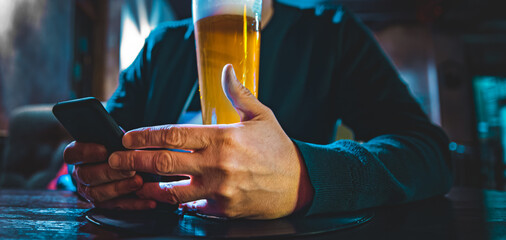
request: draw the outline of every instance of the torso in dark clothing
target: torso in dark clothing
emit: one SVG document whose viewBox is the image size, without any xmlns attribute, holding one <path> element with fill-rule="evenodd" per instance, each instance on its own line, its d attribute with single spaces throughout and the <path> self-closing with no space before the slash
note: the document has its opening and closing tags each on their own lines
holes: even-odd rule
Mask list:
<svg viewBox="0 0 506 240">
<path fill-rule="evenodd" d="M 271 21 L 262 32 L 260 73 L 259 82 L 259 100 L 272 109 L 283 128 L 290 137 L 308 142 L 319 143 L 329 143 L 333 138 L 338 117 L 336 106 L 331 95 L 336 93 L 335 88 L 340 80 L 336 73 L 335 66 L 339 52 L 338 45 L 339 39 L 338 30 L 341 11 L 322 12 L 322 16 L 317 16 L 314 10 L 301 10 L 275 3 L 275 14 Z M 168 23 L 156 29 L 147 40 L 146 44 L 149 72 L 142 80 L 147 96 L 142 126 L 176 123 L 187 103 L 187 111 L 200 111 L 199 94 L 195 87 L 198 78 L 197 73 L 193 28 L 191 20 L 185 20 L 178 23 Z M 135 125 L 123 123 L 127 128 L 140 127 L 139 122 Z"/>
</svg>

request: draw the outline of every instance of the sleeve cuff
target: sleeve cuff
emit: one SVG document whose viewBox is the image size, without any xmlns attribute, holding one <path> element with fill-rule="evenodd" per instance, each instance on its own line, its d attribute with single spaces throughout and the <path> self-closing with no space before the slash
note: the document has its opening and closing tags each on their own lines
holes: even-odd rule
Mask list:
<svg viewBox="0 0 506 240">
<path fill-rule="evenodd" d="M 354 190 L 356 190 L 354 182 L 355 177 L 351 167 L 354 164 L 347 164 L 346 161 L 350 161 L 349 157 L 346 152 L 339 148 L 331 148 L 326 145 L 319 145 L 301 142 L 296 140 L 293 140 L 299 149 L 304 159 L 310 180 L 315 192 L 312 203 L 309 208 L 307 215 L 312 215 L 322 213 L 348 211 L 353 208 Z"/>
</svg>

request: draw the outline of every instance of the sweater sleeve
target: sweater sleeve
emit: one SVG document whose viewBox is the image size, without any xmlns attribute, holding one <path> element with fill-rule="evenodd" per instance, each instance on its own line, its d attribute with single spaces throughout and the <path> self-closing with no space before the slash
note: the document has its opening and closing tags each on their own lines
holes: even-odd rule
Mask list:
<svg viewBox="0 0 506 240">
<path fill-rule="evenodd" d="M 340 23 L 339 30 L 338 54 L 334 74 L 338 79 L 333 87 L 332 102 L 328 104 L 335 110 L 336 118 L 341 118 L 355 133 L 357 141 L 337 141 L 328 145 L 320 145 L 295 141 L 306 163 L 311 183 L 316 191 L 308 214 L 350 211 L 385 205 L 396 204 L 419 200 L 446 193 L 451 186 L 452 182 L 449 165 L 448 139 L 442 130 L 431 123 L 420 107 L 410 94 L 407 88 L 366 27 L 349 13 L 345 13 Z"/>
</svg>

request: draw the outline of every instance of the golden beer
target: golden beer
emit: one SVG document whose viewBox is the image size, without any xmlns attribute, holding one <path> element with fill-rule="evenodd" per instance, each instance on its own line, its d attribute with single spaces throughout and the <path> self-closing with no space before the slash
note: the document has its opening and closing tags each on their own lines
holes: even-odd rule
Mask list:
<svg viewBox="0 0 506 240">
<path fill-rule="evenodd" d="M 203 123 L 206 124 L 227 124 L 240 122 L 240 118 L 223 91 L 221 81 L 223 68 L 227 64 L 232 64 L 238 79 L 245 86 L 258 98 L 258 83 L 260 52 L 260 20 L 247 16 L 245 7 L 243 15 L 226 14 L 222 15 L 209 16 L 196 21 L 195 26 L 196 44 L 201 102 Z"/>
</svg>

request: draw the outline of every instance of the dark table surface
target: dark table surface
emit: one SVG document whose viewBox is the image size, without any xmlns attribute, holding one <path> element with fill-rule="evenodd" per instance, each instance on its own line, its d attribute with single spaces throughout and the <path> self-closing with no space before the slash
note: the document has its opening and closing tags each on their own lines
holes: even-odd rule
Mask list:
<svg viewBox="0 0 506 240">
<path fill-rule="evenodd" d="M 455 188 L 445 197 L 440 197 L 412 203 L 375 209 L 375 218 L 370 222 L 355 228 L 313 236 L 307 239 L 470 239 L 506 239 L 506 192 L 487 190 Z M 120 231 L 116 231 L 97 226 L 85 219 L 84 214 L 91 207 L 89 203 L 82 201 L 73 192 L 53 191 L 7 190 L 0 190 L 0 239 L 11 238 L 31 239 L 42 238 L 50 239 L 91 238 L 109 239 L 137 237 L 143 238 L 147 236 L 133 236 Z"/>
</svg>

